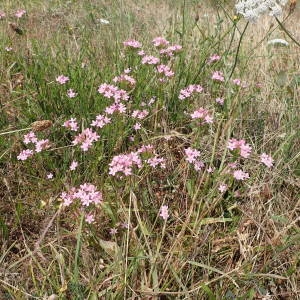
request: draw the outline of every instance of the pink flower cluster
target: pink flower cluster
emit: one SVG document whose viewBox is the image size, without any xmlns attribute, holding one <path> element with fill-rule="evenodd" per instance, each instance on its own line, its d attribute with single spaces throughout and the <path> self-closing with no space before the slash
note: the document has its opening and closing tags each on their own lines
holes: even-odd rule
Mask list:
<svg viewBox="0 0 300 300">
<path fill-rule="evenodd" d="M 70 129 L 72 131 L 77 131 L 78 129 L 78 124 L 76 120 L 76 118 L 72 118 L 64 122 L 63 127 Z"/>
<path fill-rule="evenodd" d="M 137 48 L 141 48 L 142 46 L 142 44 L 136 40 L 132 39 L 130 39 L 125 41 L 124 40 L 123 45 L 126 47 L 137 49 Z"/>
<path fill-rule="evenodd" d="M 116 101 L 115 103 L 114 103 L 110 106 L 106 107 L 105 112 L 109 115 L 113 114 L 114 113 L 120 113 L 122 114 L 126 112 L 126 106 L 122 103 Z"/>
<path fill-rule="evenodd" d="M 260 156 L 260 161 L 264 164 L 269 168 L 271 168 L 272 167 L 274 162 L 273 158 L 265 153 L 262 153 Z"/>
<path fill-rule="evenodd" d="M 6 16 L 5 12 L 1 11 L 0 12 L 0 19 L 2 19 L 6 17 Z"/>
<path fill-rule="evenodd" d="M 252 149 L 250 145 L 245 142 L 245 140 L 238 140 L 234 138 L 233 138 L 228 141 L 228 143 L 227 148 L 231 150 L 232 151 L 238 149 L 236 150 L 240 150 L 240 156 L 244 158 L 248 158 L 250 156 L 251 152 Z"/>
<path fill-rule="evenodd" d="M 90 206 L 92 204 L 96 204 L 94 205 L 100 204 L 103 199 L 103 196 L 101 192 L 96 190 L 98 189 L 92 184 L 88 183 L 84 183 L 78 188 L 73 187 L 67 192 L 62 192 L 60 196 L 63 201 L 63 206 L 68 206 L 72 204 L 74 200 L 78 199 L 79 201 L 80 199 L 81 204 L 86 207 Z"/>
<path fill-rule="evenodd" d="M 162 205 L 160 209 L 160 217 L 164 218 L 162 219 L 166 221 L 169 217 L 168 206 L 166 205 Z"/>
<path fill-rule="evenodd" d="M 164 169 L 166 168 L 166 166 L 165 159 L 156 155 L 154 157 L 150 158 L 146 161 L 151 167 L 156 168 L 158 166 L 159 166 Z"/>
<path fill-rule="evenodd" d="M 215 71 L 214 73 L 213 71 L 212 78 L 214 80 L 224 82 L 225 78 L 224 80 L 224 76 L 222 72 L 220 71 Z"/>
<path fill-rule="evenodd" d="M 96 119 L 92 121 L 91 126 L 97 127 L 98 128 L 102 128 L 106 125 L 110 123 L 111 123 L 111 118 L 108 117 L 100 114 L 96 116 Z"/>
<path fill-rule="evenodd" d="M 44 139 L 38 140 L 38 139 L 33 131 L 32 133 L 32 131 L 25 135 L 24 134 L 24 138 L 23 142 L 27 145 L 31 143 L 35 145 L 35 149 L 33 150 L 28 149 L 21 151 L 19 155 L 17 157 L 18 160 L 22 160 L 22 161 L 26 160 L 30 157 L 33 156 L 34 152 L 38 153 L 42 151 L 43 150 L 47 149 L 50 147 L 50 143 L 48 139 Z"/>
<path fill-rule="evenodd" d="M 204 124 L 205 123 L 208 124 L 213 123 L 213 117 L 208 113 L 210 112 L 202 107 L 199 108 L 199 109 L 195 111 L 190 115 L 192 119 L 202 119 Z"/>
<path fill-rule="evenodd" d="M 20 9 L 16 11 L 15 15 L 17 18 L 21 18 L 25 13 L 26 15 L 26 10 L 22 9 Z"/>
<path fill-rule="evenodd" d="M 190 147 L 184 150 L 185 152 L 186 158 L 185 158 L 189 163 L 193 164 L 196 171 L 197 171 L 201 170 L 204 166 L 204 165 L 203 161 L 199 160 L 200 152 L 197 150 Z"/>
<path fill-rule="evenodd" d="M 125 90 L 120 89 L 116 86 L 104 83 L 99 86 L 98 91 L 101 94 L 105 97 L 109 99 L 114 98 L 115 101 L 119 101 L 122 100 L 127 101 L 129 98 L 129 96 Z"/>
<path fill-rule="evenodd" d="M 221 58 L 222 57 L 216 54 L 214 54 L 210 56 L 208 60 L 208 64 L 210 64 L 220 60 Z"/>
<path fill-rule="evenodd" d="M 154 56 L 150 55 L 146 55 L 142 57 L 142 64 L 155 65 L 159 63 L 160 61 L 160 59 Z"/>
<path fill-rule="evenodd" d="M 169 66 L 162 64 L 161 64 L 157 66 L 157 72 L 164 75 L 166 77 L 170 77 L 174 76 L 175 73 L 173 72 Z"/>
<path fill-rule="evenodd" d="M 175 54 L 181 51 L 182 50 L 182 46 L 180 45 L 175 44 L 175 45 L 170 46 L 164 49 L 162 49 L 160 50 L 160 54 L 163 55 L 171 57 Z"/>
<path fill-rule="evenodd" d="M 78 144 L 82 145 L 79 147 L 84 151 L 88 151 L 88 149 L 92 147 L 93 142 L 94 142 L 98 141 L 100 137 L 97 133 L 92 131 L 93 130 L 89 128 L 85 128 L 79 135 L 75 136 L 74 140 L 72 141 L 73 145 L 78 145 Z"/>
<path fill-rule="evenodd" d="M 183 100 L 190 97 L 195 93 L 199 93 L 203 92 L 203 87 L 200 85 L 190 85 L 184 89 L 182 89 L 180 90 L 179 99 L 182 100 Z"/>
<path fill-rule="evenodd" d="M 141 120 L 145 118 L 149 113 L 148 111 L 144 109 L 145 110 L 134 110 L 132 114 L 132 117 L 135 118 L 139 119 Z"/>
<path fill-rule="evenodd" d="M 140 157 L 138 152 L 131 152 L 128 154 L 121 154 L 114 157 L 113 157 L 112 161 L 109 165 L 109 174 L 113 176 L 115 176 L 118 172 L 122 173 L 126 176 L 132 175 L 133 167 L 135 166 L 139 168 L 143 167 L 142 166 L 142 161 Z"/>
<path fill-rule="evenodd" d="M 68 82 L 69 81 L 69 77 L 63 75 L 59 75 L 56 79 L 56 82 L 62 85 Z"/>
<path fill-rule="evenodd" d="M 165 38 L 161 37 L 157 37 L 152 40 L 154 41 L 152 41 L 154 46 L 157 47 L 167 47 L 169 44 L 169 40 L 168 42 Z"/>
<path fill-rule="evenodd" d="M 248 86 L 246 82 L 245 81 L 241 81 L 241 79 L 237 78 L 235 79 L 232 80 L 232 81 L 235 85 L 240 86 L 244 88 L 246 88 Z"/>
<path fill-rule="evenodd" d="M 233 172 L 233 176 L 236 180 L 240 180 L 242 181 L 249 178 L 249 174 L 248 173 L 241 170 L 236 170 Z"/>
<path fill-rule="evenodd" d="M 127 83 L 131 86 L 134 86 L 136 83 L 136 81 L 132 76 L 128 75 L 126 73 L 124 74 L 119 75 L 121 76 L 117 76 L 113 78 L 113 82 L 118 83 L 116 82 L 123 83 Z"/>
</svg>

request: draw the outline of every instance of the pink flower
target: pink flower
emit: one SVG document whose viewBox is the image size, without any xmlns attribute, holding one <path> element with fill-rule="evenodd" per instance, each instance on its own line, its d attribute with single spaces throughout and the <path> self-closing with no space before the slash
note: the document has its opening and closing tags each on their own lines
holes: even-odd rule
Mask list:
<svg viewBox="0 0 300 300">
<path fill-rule="evenodd" d="M 143 45 L 139 42 L 133 39 L 131 39 L 124 41 L 123 44 L 126 48 L 127 47 L 136 49 L 137 48 L 141 48 L 142 46 Z"/>
<path fill-rule="evenodd" d="M 157 72 L 161 74 L 162 74 L 167 77 L 171 77 L 174 76 L 175 73 L 171 70 L 169 66 L 162 64 L 160 65 L 158 65 L 157 68 Z"/>
<path fill-rule="evenodd" d="M 24 141 L 23 139 L 24 144 L 35 143 L 36 143 L 38 139 L 37 138 L 34 132 L 32 131 L 31 130 L 28 134 L 24 135 Z"/>
<path fill-rule="evenodd" d="M 195 111 L 191 114 L 190 115 L 192 119 L 202 119 L 203 121 L 203 123 L 207 123 L 208 124 L 213 123 L 213 117 L 209 114 L 208 110 L 207 110 L 202 107 L 199 108 L 199 109 Z"/>
<path fill-rule="evenodd" d="M 52 174 L 54 173 L 48 173 L 47 175 L 47 179 L 52 179 L 54 175 Z"/>
<path fill-rule="evenodd" d="M 125 73 L 118 76 L 116 77 L 112 80 L 116 83 L 118 82 L 123 83 L 127 83 L 131 86 L 134 86 L 136 84 L 136 80 L 131 76 L 130 76 Z"/>
<path fill-rule="evenodd" d="M 134 110 L 132 114 L 132 117 L 135 118 L 136 118 L 140 120 L 144 119 L 149 113 L 147 110 Z"/>
<path fill-rule="evenodd" d="M 118 233 L 118 229 L 116 228 L 110 228 L 109 232 L 110 232 L 111 235 L 116 235 Z"/>
<path fill-rule="evenodd" d="M 208 167 L 206 171 L 209 173 L 213 173 L 215 169 L 214 167 L 209 167 L 209 169 Z"/>
<path fill-rule="evenodd" d="M 0 19 L 2 19 L 6 17 L 6 14 L 2 11 L 0 11 Z"/>
<path fill-rule="evenodd" d="M 225 104 L 224 103 L 224 98 L 216 98 L 215 102 L 221 105 Z"/>
<path fill-rule="evenodd" d="M 5 47 L 5 50 L 8 52 L 10 52 L 14 49 L 11 47 Z"/>
<path fill-rule="evenodd" d="M 88 224 L 92 224 L 95 220 L 95 218 L 93 214 L 89 214 L 85 216 L 85 220 Z"/>
<path fill-rule="evenodd" d="M 168 42 L 165 38 L 161 37 L 157 37 L 152 40 L 154 41 L 152 41 L 154 46 L 157 47 L 165 47 L 169 45 L 169 40 Z"/>
<path fill-rule="evenodd" d="M 35 144 L 35 150 L 37 153 L 42 151 L 43 150 L 48 149 L 50 147 L 50 143 L 48 139 L 41 139 L 43 140 L 38 140 Z"/>
<path fill-rule="evenodd" d="M 236 180 L 244 180 L 249 178 L 249 174 L 241 170 L 237 170 L 233 172 L 233 175 Z"/>
<path fill-rule="evenodd" d="M 273 162 L 274 162 L 273 158 L 265 153 L 262 153 L 260 157 L 262 163 L 266 165 L 269 169 L 270 168 L 273 166 Z"/>
<path fill-rule="evenodd" d="M 26 15 L 26 10 L 20 9 L 16 11 L 15 15 L 17 18 L 21 18 L 25 13 Z"/>
<path fill-rule="evenodd" d="M 222 193 L 226 192 L 228 188 L 229 187 L 225 184 L 223 183 L 219 185 L 218 190 Z"/>
<path fill-rule="evenodd" d="M 109 174 L 113 176 L 115 176 L 118 172 L 122 173 L 126 176 L 128 176 L 132 174 L 133 168 L 135 166 L 139 168 L 143 167 L 142 166 L 142 161 L 140 157 L 138 152 L 132 152 L 128 154 L 121 154 L 114 157 L 109 165 Z"/>
<path fill-rule="evenodd" d="M 69 89 L 67 92 L 67 96 L 70 98 L 74 98 L 78 95 L 77 94 L 73 89 Z"/>
<path fill-rule="evenodd" d="M 140 52 L 139 50 L 137 54 L 140 56 L 144 56 L 145 55 L 145 51 L 144 50 L 140 50 Z"/>
<path fill-rule="evenodd" d="M 214 54 L 211 56 L 210 57 L 208 61 L 209 65 L 210 64 L 214 62 L 218 61 L 222 58 L 218 55 L 216 54 Z"/>
<path fill-rule="evenodd" d="M 63 126 L 73 131 L 77 131 L 78 129 L 78 125 L 76 119 L 77 118 L 71 118 L 71 119 L 64 122 Z"/>
<path fill-rule="evenodd" d="M 141 129 L 141 124 L 139 123 L 136 123 L 133 127 L 135 131 L 136 129 L 136 131 Z"/>
<path fill-rule="evenodd" d="M 96 120 L 92 121 L 91 126 L 96 126 L 94 127 L 102 128 L 106 125 L 110 123 L 111 123 L 111 118 L 109 118 L 105 116 L 100 114 L 101 115 L 96 116 Z"/>
<path fill-rule="evenodd" d="M 156 57 L 150 55 L 147 55 L 143 56 L 142 60 L 142 64 L 155 65 L 159 63 L 160 61 L 160 59 Z"/>
<path fill-rule="evenodd" d="M 73 160 L 71 164 L 69 169 L 72 171 L 74 171 L 78 166 L 78 162 Z"/>
<path fill-rule="evenodd" d="M 213 71 L 212 79 L 218 81 L 224 82 L 225 78 L 224 80 L 224 76 L 223 73 L 219 71 L 215 71 L 214 73 Z"/>
<path fill-rule="evenodd" d="M 69 81 L 69 77 L 63 75 L 59 75 L 56 79 L 56 83 L 57 82 L 60 84 L 64 84 Z"/>
<path fill-rule="evenodd" d="M 163 55 L 171 57 L 175 54 L 181 51 L 182 50 L 182 46 L 180 45 L 172 45 L 165 49 L 160 50 L 160 54 Z"/>
<path fill-rule="evenodd" d="M 194 94 L 203 92 L 203 87 L 200 85 L 190 85 L 183 89 L 181 90 L 178 98 L 181 100 L 183 100 L 190 97 Z"/>
<path fill-rule="evenodd" d="M 74 201 L 76 197 L 75 198 L 76 188 L 75 187 L 71 188 L 68 192 L 62 192 L 60 196 L 63 201 L 63 205 L 66 206 L 67 206 L 71 205 L 73 201 Z"/>
<path fill-rule="evenodd" d="M 167 205 L 162 205 L 160 209 L 160 215 L 165 221 L 167 220 L 169 216 L 168 207 Z"/>
<path fill-rule="evenodd" d="M 241 84 L 241 80 L 237 78 L 238 79 L 233 79 L 232 82 L 237 85 L 240 86 Z"/>
<path fill-rule="evenodd" d="M 89 206 L 90 204 L 94 204 L 96 205 L 100 203 L 103 199 L 102 193 L 96 190 L 98 189 L 92 184 L 86 183 L 84 183 L 78 188 L 74 194 L 74 198 L 76 198 L 80 200 L 82 205 L 85 206 Z"/>
<path fill-rule="evenodd" d="M 93 130 L 89 128 L 85 128 L 80 134 L 76 136 L 72 142 L 75 145 L 81 144 L 80 148 L 84 151 L 88 151 L 87 150 L 92 147 L 93 142 L 94 142 L 98 141 L 100 137 L 97 133 L 92 131 Z"/>
<path fill-rule="evenodd" d="M 247 158 L 250 156 L 251 152 L 252 149 L 250 145 L 248 144 L 243 140 L 238 140 L 233 138 L 228 141 L 228 143 L 227 148 L 231 150 L 239 149 L 240 150 L 240 154 L 242 157 Z"/>
<path fill-rule="evenodd" d="M 154 168 L 157 168 L 155 167 L 159 166 L 163 169 L 166 168 L 165 159 L 163 158 L 161 158 L 156 155 L 155 156 L 147 160 L 147 163 Z"/>
<path fill-rule="evenodd" d="M 199 156 L 200 156 L 200 152 L 197 150 L 190 147 L 184 150 L 185 152 L 186 157 L 186 161 L 188 161 L 190 163 L 194 163 Z"/>
<path fill-rule="evenodd" d="M 126 101 L 130 98 L 129 97 L 128 93 L 124 90 L 118 88 L 117 86 L 111 85 L 104 83 L 105 84 L 101 84 L 98 89 L 98 92 L 108 99 L 113 98 L 117 101 L 123 100 Z"/>
<path fill-rule="evenodd" d="M 116 112 L 117 113 L 121 113 L 121 114 L 126 112 L 126 106 L 122 103 L 115 102 L 114 104 L 108 107 L 106 107 L 105 112 L 110 115 Z"/>
<path fill-rule="evenodd" d="M 22 151 L 21 152 L 17 157 L 18 160 L 23 160 L 21 161 L 27 160 L 29 157 L 33 156 L 33 151 L 28 149 Z"/>
</svg>

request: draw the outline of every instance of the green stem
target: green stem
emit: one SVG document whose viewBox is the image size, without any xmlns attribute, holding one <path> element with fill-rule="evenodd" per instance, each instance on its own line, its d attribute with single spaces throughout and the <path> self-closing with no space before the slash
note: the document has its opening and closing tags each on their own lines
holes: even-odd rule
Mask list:
<svg viewBox="0 0 300 300">
<path fill-rule="evenodd" d="M 296 40 L 295 39 L 292 35 L 284 26 L 282 22 L 281 23 L 277 17 L 275 17 L 275 18 L 277 22 L 281 28 L 288 36 L 296 45 L 300 47 L 300 43 Z"/>
</svg>

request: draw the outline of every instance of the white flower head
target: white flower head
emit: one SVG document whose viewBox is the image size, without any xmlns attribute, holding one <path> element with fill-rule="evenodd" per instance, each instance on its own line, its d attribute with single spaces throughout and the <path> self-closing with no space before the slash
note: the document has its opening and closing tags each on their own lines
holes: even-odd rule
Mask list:
<svg viewBox="0 0 300 300">
<path fill-rule="evenodd" d="M 237 13 L 242 15 L 248 20 L 252 22 L 255 22 L 260 16 L 265 14 L 267 13 L 271 16 L 279 17 L 282 13 L 282 7 L 286 4 L 288 0 L 238 0 L 237 4 L 235 6 Z"/>
</svg>

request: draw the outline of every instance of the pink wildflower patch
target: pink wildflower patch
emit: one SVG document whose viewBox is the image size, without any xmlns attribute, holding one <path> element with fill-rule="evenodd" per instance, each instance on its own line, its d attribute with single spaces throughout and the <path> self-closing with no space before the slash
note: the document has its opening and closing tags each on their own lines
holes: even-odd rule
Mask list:
<svg viewBox="0 0 300 300">
<path fill-rule="evenodd" d="M 214 54 L 210 56 L 208 60 L 209 65 L 210 64 L 220 60 L 221 58 L 222 57 L 216 54 Z"/>
<path fill-rule="evenodd" d="M 78 162 L 73 160 L 69 168 L 72 172 L 73 171 L 78 167 Z"/>
<path fill-rule="evenodd" d="M 118 83 L 116 82 L 122 83 L 126 83 L 130 85 L 130 86 L 134 86 L 136 84 L 136 80 L 131 76 L 130 76 L 125 73 L 118 76 L 117 76 L 113 78 L 113 82 Z"/>
<path fill-rule="evenodd" d="M 228 187 L 226 184 L 223 183 L 219 185 L 218 190 L 221 192 L 219 193 L 223 193 L 227 191 Z"/>
<path fill-rule="evenodd" d="M 142 46 L 142 44 L 136 40 L 132 39 L 130 39 L 125 41 L 124 40 L 123 44 L 125 47 L 137 49 L 137 48 L 141 48 Z"/>
<path fill-rule="evenodd" d="M 56 79 L 56 83 L 57 82 L 62 85 L 68 82 L 69 81 L 69 77 L 63 75 L 59 75 Z"/>
<path fill-rule="evenodd" d="M 142 161 L 140 157 L 138 152 L 132 152 L 128 154 L 121 154 L 114 157 L 109 165 L 109 174 L 113 176 L 114 176 L 118 173 L 122 173 L 126 176 L 132 175 L 133 168 L 136 166 L 137 168 L 141 168 L 142 166 Z"/>
<path fill-rule="evenodd" d="M 94 223 L 95 219 L 94 215 L 92 214 L 87 214 L 85 217 L 85 219 L 86 223 L 90 224 Z"/>
<path fill-rule="evenodd" d="M 128 93 L 124 90 L 120 89 L 116 86 L 104 83 L 99 86 L 98 91 L 101 94 L 105 97 L 109 99 L 113 98 L 115 101 L 119 101 L 123 100 L 126 101 L 130 98 L 129 97 Z"/>
<path fill-rule="evenodd" d="M 160 59 L 154 56 L 148 55 L 146 55 L 142 57 L 142 64 L 153 65 L 155 65 L 159 63 L 160 61 Z"/>
<path fill-rule="evenodd" d="M 72 142 L 75 145 L 81 144 L 80 148 L 84 151 L 88 151 L 87 150 L 92 147 L 93 142 L 94 142 L 98 141 L 100 137 L 97 133 L 92 131 L 93 130 L 89 128 L 85 128 L 80 134 L 76 136 Z"/>
<path fill-rule="evenodd" d="M 200 85 L 190 85 L 185 88 L 181 90 L 178 98 L 181 100 L 183 100 L 190 97 L 194 94 L 203 92 L 203 87 Z"/>
<path fill-rule="evenodd" d="M 74 98 L 78 95 L 77 94 L 73 89 L 69 89 L 67 92 L 67 96 L 70 98 Z"/>
<path fill-rule="evenodd" d="M 224 103 L 224 98 L 216 98 L 215 102 L 221 105 L 225 104 Z"/>
<path fill-rule="evenodd" d="M 23 161 L 28 159 L 29 157 L 33 156 L 33 150 L 27 149 L 22 151 L 21 151 L 19 155 L 17 157 L 18 160 L 22 160 Z"/>
<path fill-rule="evenodd" d="M 20 9 L 16 11 L 15 15 L 17 18 L 21 18 L 25 13 L 26 15 L 26 10 L 22 9 Z"/>
<path fill-rule="evenodd" d="M 245 140 L 239 140 L 232 138 L 234 139 L 230 139 L 228 142 L 227 148 L 231 150 L 235 150 L 236 149 L 240 150 L 240 153 L 241 157 L 246 158 L 247 158 L 250 156 L 252 149 L 250 145 L 245 142 Z"/>
<path fill-rule="evenodd" d="M 175 44 L 177 45 L 174 45 L 170 46 L 165 49 L 160 50 L 160 54 L 163 55 L 171 57 L 175 54 L 181 51 L 183 46 Z"/>
<path fill-rule="evenodd" d="M 134 110 L 132 114 L 132 117 L 140 120 L 144 119 L 149 113 L 147 110 Z"/>
<path fill-rule="evenodd" d="M 96 120 L 93 120 L 91 124 L 91 126 L 97 127 L 98 128 L 102 128 L 106 125 L 110 123 L 111 123 L 111 118 L 108 117 L 100 114 L 96 116 Z"/>
<path fill-rule="evenodd" d="M 34 132 L 32 131 L 31 130 L 28 134 L 24 135 L 24 139 L 23 140 L 24 144 L 36 143 L 38 139 L 37 138 Z"/>
<path fill-rule="evenodd" d="M 76 120 L 76 118 L 71 118 L 71 119 L 64 122 L 63 127 L 67 128 L 73 131 L 77 131 L 78 129 L 78 124 Z"/>
<path fill-rule="evenodd" d="M 212 78 L 213 80 L 217 81 L 224 82 L 225 78 L 224 80 L 224 76 L 222 72 L 220 71 L 215 71 L 214 73 L 213 71 Z"/>
<path fill-rule="evenodd" d="M 233 177 L 237 180 L 242 181 L 249 178 L 249 174 L 241 170 L 235 170 L 233 173 Z"/>
<path fill-rule="evenodd" d="M 49 148 L 50 147 L 50 143 L 48 139 L 41 139 L 43 140 L 38 140 L 35 144 L 35 151 L 38 153 Z"/>
<path fill-rule="evenodd" d="M 6 14 L 2 11 L 0 11 L 0 19 L 2 19 L 6 17 Z"/>
<path fill-rule="evenodd" d="M 265 153 L 262 153 L 260 157 L 260 161 L 269 168 L 271 168 L 272 167 L 274 162 L 273 158 Z"/>
<path fill-rule="evenodd" d="M 169 66 L 162 64 L 157 66 L 157 71 L 159 74 L 163 74 L 166 77 L 170 77 L 174 76 L 175 73 L 173 72 Z"/>
<path fill-rule="evenodd" d="M 154 41 L 152 41 L 154 46 L 157 47 L 165 47 L 169 45 L 169 40 L 168 42 L 165 38 L 161 37 L 157 37 L 152 40 Z"/>
<path fill-rule="evenodd" d="M 167 167 L 166 166 L 165 159 L 157 156 L 156 154 L 155 156 L 147 160 L 147 162 L 151 167 L 155 168 L 159 166 L 163 169 Z"/>
<path fill-rule="evenodd" d="M 209 124 L 213 123 L 213 117 L 208 113 L 210 112 L 202 107 L 199 108 L 199 109 L 195 111 L 191 114 L 190 115 L 192 119 L 200 119 L 204 122 L 203 123 Z"/>
<path fill-rule="evenodd" d="M 162 205 L 160 209 L 160 217 L 164 218 L 162 219 L 166 221 L 169 217 L 169 215 L 168 206 L 166 205 Z"/>
</svg>

